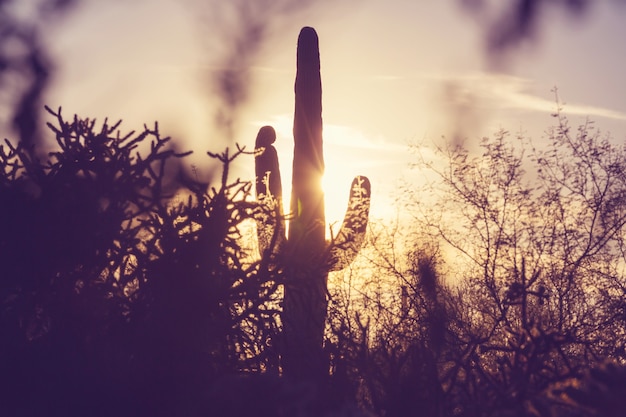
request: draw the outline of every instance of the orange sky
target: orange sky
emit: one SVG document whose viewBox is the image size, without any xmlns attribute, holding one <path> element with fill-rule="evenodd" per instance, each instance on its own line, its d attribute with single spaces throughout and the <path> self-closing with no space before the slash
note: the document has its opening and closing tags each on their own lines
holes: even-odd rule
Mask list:
<svg viewBox="0 0 626 417">
<path fill-rule="evenodd" d="M 540 37 L 516 50 L 507 62 L 496 67 L 486 56 L 481 24 L 458 7 L 458 0 L 423 2 L 408 0 L 343 2 L 319 2 L 292 15 L 266 15 L 268 34 L 248 58 L 236 64 L 249 71 L 249 95 L 236 112 L 234 140 L 251 148 L 257 131 L 263 124 L 274 124 L 278 133 L 277 147 L 283 170 L 283 184 L 290 184 L 295 45 L 299 30 L 303 25 L 315 26 L 320 37 L 327 172 L 327 201 L 329 222 L 340 220 L 352 175 L 367 174 L 373 183 L 373 217 L 393 216 L 393 191 L 399 180 L 406 176 L 410 159 L 407 143 L 460 135 L 477 139 L 502 127 L 515 132 L 521 129 L 538 140 L 551 121 L 549 114 L 555 108 L 551 89 L 556 85 L 574 122 L 589 116 L 604 130 L 610 130 L 618 141 L 626 138 L 626 88 L 622 77 L 626 72 L 624 9 L 602 1 L 580 23 L 555 12 L 546 14 Z M 76 113 L 82 116 L 125 120 L 122 126 L 131 131 L 158 119 L 163 133 L 173 136 L 183 147 L 197 150 L 194 160 L 201 172 L 207 150 L 218 151 L 230 143 L 213 123 L 216 104 L 210 83 L 211 76 L 224 67 L 229 43 L 239 30 L 235 23 L 211 22 L 217 15 L 208 0 L 200 8 L 192 1 L 146 0 L 98 2 L 86 1 L 49 34 L 58 61 L 55 83 L 46 100 L 51 107 L 63 106 L 66 117 Z M 240 176 L 250 176 L 253 171 L 252 162 L 240 166 Z"/>
</svg>

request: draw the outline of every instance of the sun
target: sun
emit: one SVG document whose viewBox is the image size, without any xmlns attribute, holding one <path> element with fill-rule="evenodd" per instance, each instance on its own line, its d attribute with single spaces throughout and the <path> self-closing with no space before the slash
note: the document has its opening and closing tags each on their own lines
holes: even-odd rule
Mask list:
<svg viewBox="0 0 626 417">
<path fill-rule="evenodd" d="M 322 180 L 322 187 L 324 191 L 325 203 L 325 211 L 327 228 L 326 233 L 328 239 L 336 235 L 340 228 L 345 215 L 351 190 L 350 188 L 353 178 L 359 174 L 353 172 L 349 168 L 349 160 L 346 165 L 331 164 L 327 164 L 324 176 Z"/>
<path fill-rule="evenodd" d="M 327 240 L 338 233 L 346 212 L 351 189 L 352 180 L 358 176 L 369 176 L 367 171 L 372 168 L 369 162 L 373 156 L 367 145 L 368 141 L 358 129 L 325 122 L 323 131 L 324 147 L 325 170 L 322 182 L 325 200 L 326 232 Z M 293 116 L 286 114 L 276 117 L 264 124 L 272 125 L 277 133 L 277 139 L 274 145 L 278 153 L 283 189 L 283 201 L 284 213 L 288 214 L 290 209 L 291 180 L 293 157 Z M 367 151 L 371 153 L 366 156 Z"/>
</svg>

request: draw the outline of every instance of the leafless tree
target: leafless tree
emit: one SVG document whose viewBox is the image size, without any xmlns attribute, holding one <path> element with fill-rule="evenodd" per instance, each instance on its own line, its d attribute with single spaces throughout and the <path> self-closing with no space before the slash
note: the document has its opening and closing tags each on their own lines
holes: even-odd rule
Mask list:
<svg viewBox="0 0 626 417">
<path fill-rule="evenodd" d="M 624 147 L 615 144 L 609 135 L 602 135 L 589 121 L 572 130 L 560 108 L 555 115 L 556 125 L 547 134 L 548 145 L 541 148 L 522 137 L 512 138 L 508 132 L 500 131 L 492 138 L 482 139 L 479 153 L 472 153 L 462 146 L 438 148 L 439 164 L 422 158 L 417 165 L 436 172 L 439 181 L 411 196 L 415 223 L 444 245 L 448 257 L 453 260 L 462 318 L 455 332 L 462 354 L 455 359 L 451 387 L 459 404 L 474 405 L 481 409 L 464 409 L 465 413 L 491 415 L 498 410 L 509 410 L 513 413 L 528 413 L 530 408 L 547 408 L 544 392 L 551 386 L 580 373 L 583 369 L 607 357 L 622 358 L 624 325 L 620 300 L 624 293 L 623 252 L 624 199 L 626 195 L 626 153 Z"/>
</svg>

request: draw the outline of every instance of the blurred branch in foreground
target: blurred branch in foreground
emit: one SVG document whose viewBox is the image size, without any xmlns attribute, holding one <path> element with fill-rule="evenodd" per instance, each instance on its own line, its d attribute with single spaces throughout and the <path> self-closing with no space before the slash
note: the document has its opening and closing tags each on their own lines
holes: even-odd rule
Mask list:
<svg viewBox="0 0 626 417">
<path fill-rule="evenodd" d="M 0 89 L 3 93 L 0 97 L 0 126 L 15 131 L 26 147 L 40 141 L 42 133 L 40 128 L 43 124 L 41 118 L 43 107 L 43 96 L 51 81 L 54 68 L 54 60 L 47 51 L 46 32 L 51 24 L 55 24 L 60 17 L 68 13 L 78 0 L 36 0 L 32 1 L 0 0 Z"/>
<path fill-rule="evenodd" d="M 506 2 L 494 2 L 487 0 L 458 0 L 462 8 L 478 19 L 484 28 L 487 49 L 490 55 L 499 56 L 511 51 L 525 41 L 536 41 L 541 34 L 541 25 L 545 24 L 540 20 L 551 11 L 551 9 L 581 20 L 589 15 L 594 7 L 598 6 L 595 1 L 585 0 L 517 0 Z M 612 0 L 616 9 L 620 6 L 626 6 L 626 2 L 622 0 Z"/>
</svg>

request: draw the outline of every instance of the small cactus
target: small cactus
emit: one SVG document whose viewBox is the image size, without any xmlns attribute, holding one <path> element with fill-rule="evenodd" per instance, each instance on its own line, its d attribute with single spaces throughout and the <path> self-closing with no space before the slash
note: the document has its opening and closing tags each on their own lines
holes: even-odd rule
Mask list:
<svg viewBox="0 0 626 417">
<path fill-rule="evenodd" d="M 281 246 L 285 239 L 285 222 L 282 210 L 282 184 L 277 154 L 276 150 L 273 145 L 276 139 L 275 129 L 270 126 L 264 126 L 259 130 L 255 143 L 255 169 L 256 181 L 255 186 L 257 198 L 274 216 L 265 214 L 257 220 L 257 233 L 260 253 L 263 254 L 267 249 Z"/>
<path fill-rule="evenodd" d="M 281 212 L 282 202 L 282 186 L 277 155 L 273 145 L 276 135 L 273 128 L 265 126 L 260 129 L 255 144 L 255 166 L 257 199 L 273 210 L 276 215 L 258 219 L 259 252 L 266 256 L 273 254 L 280 256 L 285 266 L 285 288 L 283 318 L 284 330 L 283 366 L 286 373 L 298 378 L 313 379 L 324 377 L 328 368 L 322 349 L 327 302 L 326 298 L 328 273 L 348 266 L 353 260 L 361 247 L 368 221 L 371 187 L 368 179 L 363 176 L 355 177 L 351 186 L 347 211 L 340 230 L 329 243 L 325 238 L 324 194 L 321 185 L 324 167 L 322 128 L 322 95 L 318 36 L 312 27 L 304 27 L 300 32 L 297 49 L 297 71 L 295 84 L 294 143 L 293 174 L 288 236 L 285 236 L 284 217 Z"/>
</svg>

